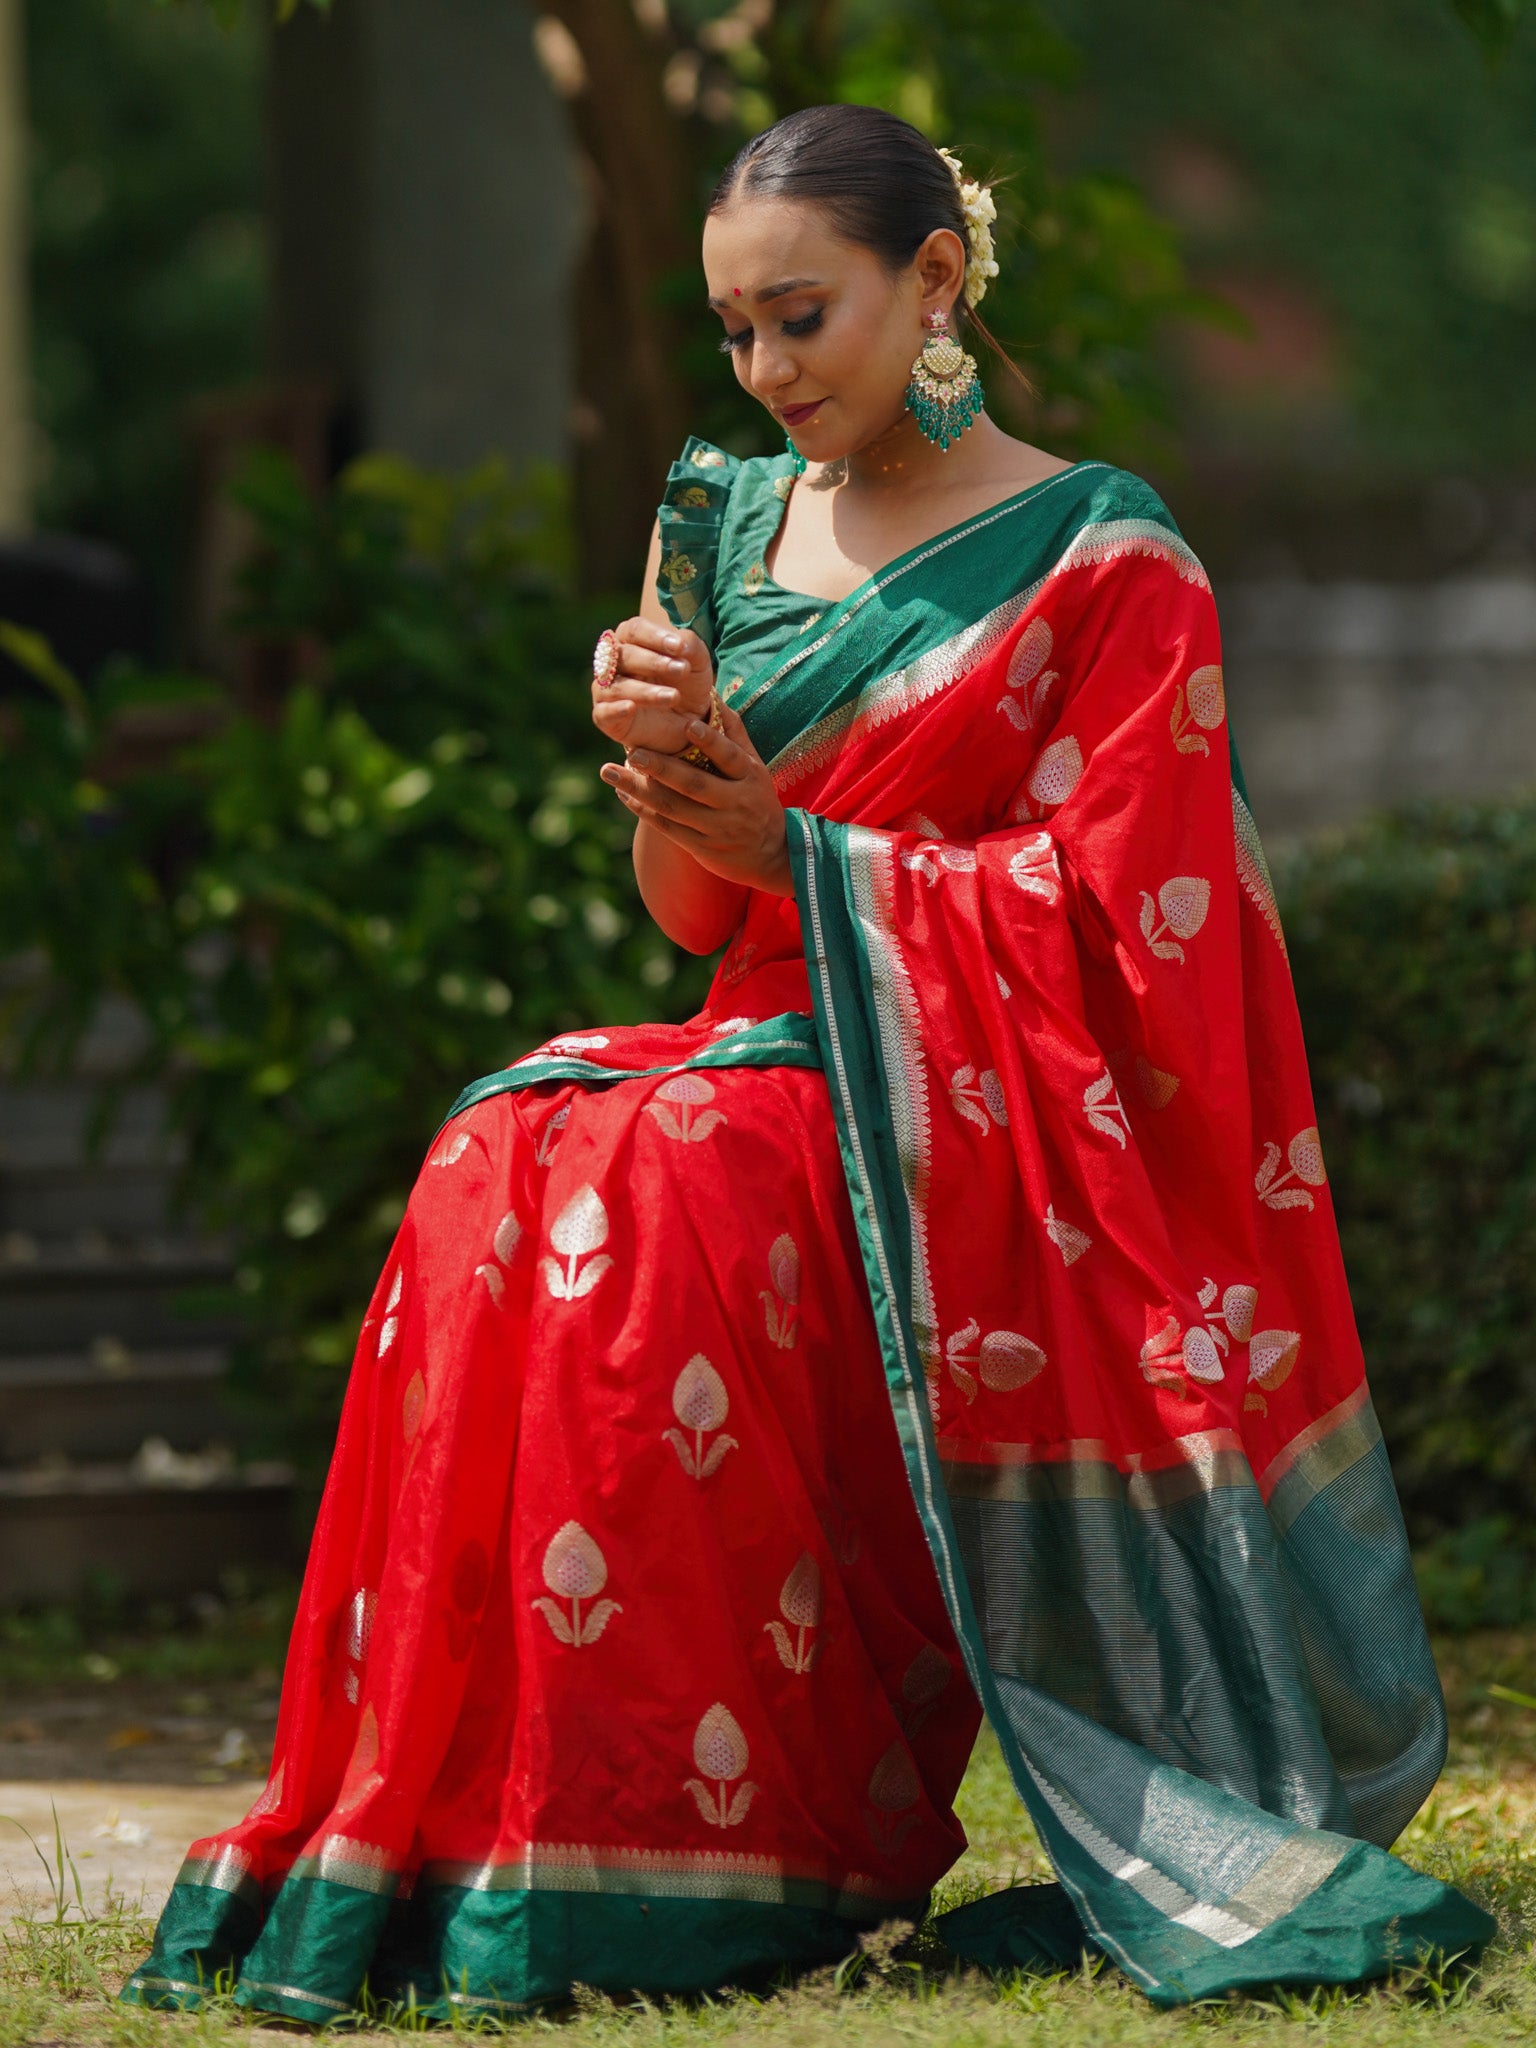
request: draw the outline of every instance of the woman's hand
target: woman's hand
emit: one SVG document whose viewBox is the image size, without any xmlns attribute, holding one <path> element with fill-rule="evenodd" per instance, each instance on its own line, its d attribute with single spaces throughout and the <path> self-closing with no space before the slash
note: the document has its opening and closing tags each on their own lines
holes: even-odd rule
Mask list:
<svg viewBox="0 0 1536 2048">
<path fill-rule="evenodd" d="M 608 739 L 628 749 L 640 747 L 659 754 L 678 754 L 690 743 L 685 730 L 689 718 L 707 714 L 715 675 L 708 650 L 696 633 L 675 630 L 638 616 L 623 621 L 615 630 L 620 664 L 611 685 L 592 684 L 593 722 Z"/>
<path fill-rule="evenodd" d="M 688 853 L 699 866 L 722 880 L 783 896 L 794 893 L 786 845 L 784 812 L 771 778 L 737 713 L 725 708 L 723 733 L 694 718 L 685 723 L 683 745 L 695 744 L 723 771 L 717 776 L 651 748 L 632 750 L 624 766 L 607 764 L 600 773 L 639 820 Z"/>
</svg>

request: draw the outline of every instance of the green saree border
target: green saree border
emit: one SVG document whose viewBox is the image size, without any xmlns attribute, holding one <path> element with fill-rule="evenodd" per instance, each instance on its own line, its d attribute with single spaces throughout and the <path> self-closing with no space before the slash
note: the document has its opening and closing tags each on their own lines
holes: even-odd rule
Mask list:
<svg viewBox="0 0 1536 2048">
<path fill-rule="evenodd" d="M 911 1129 L 922 1117 L 920 1072 L 891 1074 L 888 1047 L 902 1039 L 899 962 L 872 951 L 879 925 L 869 864 L 877 857 L 873 836 L 790 807 L 787 836 L 825 1065 L 891 1402 L 917 1509 L 971 1679 L 1059 1878 L 1090 1938 L 1158 2005 L 1170 2007 L 1238 1986 L 1293 1982 L 1354 1982 L 1387 1972 L 1428 1949 L 1457 1953 L 1484 1945 L 1494 1931 L 1490 1917 L 1449 1887 L 1422 1876 L 1366 1841 L 1280 1818 L 1186 1772 L 1146 1758 L 1147 1796 L 1189 1804 L 1191 1826 L 1241 1837 L 1250 1869 L 1242 1885 L 1230 1889 L 1223 1869 L 1187 1869 L 1185 1883 L 1148 1856 L 1111 1838 L 1079 1801 L 1045 1775 L 1018 1735 L 1027 1726 L 1044 1752 L 1073 1756 L 1080 1775 L 1091 1753 L 1110 1774 L 1122 1739 L 990 1663 L 970 1588 L 927 1403 L 922 1302 L 913 1305 L 919 1249 L 913 1240 Z M 1370 1451 L 1359 1413 L 1333 1419 L 1277 1482 L 1306 1490 L 1296 1514 Z M 1258 1492 L 1250 1469 L 1238 1470 L 1229 1446 L 1210 1446 L 1211 1454 L 1184 1463 L 1197 1492 L 1214 1485 Z M 938 1931 L 979 1962 L 1009 1909 L 988 1900 L 988 1937 L 967 1949 L 965 1908 Z M 1114 1929 L 1095 1908 L 1095 1896 L 1114 1906 Z"/>
<path fill-rule="evenodd" d="M 265 1916 L 246 1898 L 212 1885 L 179 1879 L 161 1916 L 153 1955 L 122 1988 L 123 2002 L 160 2009 L 198 2010 L 212 1991 L 231 1992 L 236 2004 L 325 2027 L 354 2014 L 365 1999 L 439 2021 L 470 2013 L 517 2016 L 567 1998 L 573 1985 L 667 1995 L 738 1981 L 763 1982 L 786 1970 L 839 1960 L 849 1952 L 854 1932 L 890 1918 L 922 1919 L 928 1898 L 891 1897 L 825 1880 L 705 1869 L 704 1865 L 768 1864 L 771 1859 L 720 1856 L 671 1859 L 700 1867 L 643 1882 L 642 1855 L 613 1870 L 552 1847 L 539 1867 L 430 1865 L 394 1896 L 296 1867 L 273 1895 Z"/>
<path fill-rule="evenodd" d="M 597 1089 L 637 1078 L 657 1078 L 680 1072 L 726 1068 L 821 1067 L 821 1055 L 812 1019 L 794 1013 L 784 1013 L 722 1036 L 680 1061 L 639 1068 L 614 1068 L 579 1056 L 530 1054 L 510 1067 L 469 1083 L 455 1100 L 437 1132 L 467 1110 L 492 1097 L 552 1081 L 578 1081 Z M 597 1036 L 595 1032 L 567 1034 L 572 1037 Z"/>
<path fill-rule="evenodd" d="M 836 901 L 828 889 L 846 878 L 836 857 L 850 830 L 794 807 L 786 807 L 786 840 L 804 932 L 812 993 L 844 1166 L 892 1407 L 912 1492 L 968 1674 L 1004 1752 L 1012 1779 L 1043 1838 L 1054 1837 L 1053 1818 L 1015 1737 L 981 1641 L 979 1622 L 961 1561 L 929 1414 L 917 1338 L 904 1307 L 911 1297 L 913 1259 L 909 1216 L 897 1213 L 892 1190 L 903 1185 L 883 1056 L 870 1028 L 872 971 L 866 939 L 844 891 Z M 1150 1993 L 1157 1982 L 1099 1930 L 1080 1884 L 1054 1856 L 1062 1883 L 1096 1940 Z M 865 1131 L 880 1158 L 870 1160 Z"/>
<path fill-rule="evenodd" d="M 813 637 L 770 659 L 733 700 L 760 752 L 782 782 L 817 764 L 856 726 L 877 725 L 959 679 L 1053 578 L 1071 569 L 1130 555 L 1156 555 L 1182 579 L 1209 589 L 1204 569 L 1155 493 L 1142 480 L 1103 464 L 1085 461 L 904 555 L 820 617 Z M 948 553 L 963 542 L 967 551 L 958 563 Z"/>
</svg>

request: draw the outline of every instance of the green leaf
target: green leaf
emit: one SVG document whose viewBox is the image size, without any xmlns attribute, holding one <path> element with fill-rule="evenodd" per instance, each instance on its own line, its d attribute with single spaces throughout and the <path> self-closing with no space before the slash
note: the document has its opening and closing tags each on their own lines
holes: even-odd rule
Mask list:
<svg viewBox="0 0 1536 2048">
<path fill-rule="evenodd" d="M 1525 0 L 1453 0 L 1454 9 L 1480 43 L 1490 58 L 1497 58 L 1508 48 L 1523 12 Z"/>
<path fill-rule="evenodd" d="M 76 679 L 58 660 L 46 638 L 35 631 L 6 620 L 0 620 L 0 650 L 47 689 L 77 720 L 86 719 L 88 707 L 84 692 Z"/>
</svg>

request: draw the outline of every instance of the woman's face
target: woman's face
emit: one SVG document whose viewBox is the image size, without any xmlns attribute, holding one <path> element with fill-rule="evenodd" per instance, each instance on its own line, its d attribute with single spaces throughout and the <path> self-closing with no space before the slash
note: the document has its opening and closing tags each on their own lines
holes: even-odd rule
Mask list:
<svg viewBox="0 0 1536 2048">
<path fill-rule="evenodd" d="M 870 250 L 836 235 L 817 206 L 748 195 L 708 217 L 703 234 L 703 259 L 711 307 L 719 312 L 738 381 L 768 409 L 809 461 L 827 462 L 854 452 L 888 430 L 901 416 L 912 363 L 925 338 L 924 315 L 937 305 L 948 312 L 963 284 L 964 254 L 960 237 L 946 229 L 933 231 L 906 270 L 893 275 Z"/>
</svg>

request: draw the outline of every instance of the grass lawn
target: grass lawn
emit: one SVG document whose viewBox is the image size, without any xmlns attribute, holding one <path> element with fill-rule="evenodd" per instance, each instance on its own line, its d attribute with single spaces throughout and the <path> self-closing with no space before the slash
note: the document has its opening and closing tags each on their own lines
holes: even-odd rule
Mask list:
<svg viewBox="0 0 1536 2048">
<path fill-rule="evenodd" d="M 659 2007 L 584 1995 L 560 2015 L 516 2023 L 517 2035 L 556 2030 L 572 2048 L 712 2048 L 728 2042 L 746 2048 L 897 2048 L 938 2039 L 957 2048 L 1060 2043 L 1066 2048 L 1194 2042 L 1213 2033 L 1232 2043 L 1325 2035 L 1369 2048 L 1422 2041 L 1483 2047 L 1536 2041 L 1536 1712 L 1491 1697 L 1489 1684 L 1536 1691 L 1536 1635 L 1488 1632 L 1439 1643 L 1453 1730 L 1451 1762 L 1435 1796 L 1398 1846 L 1410 1861 L 1463 1887 L 1499 1917 L 1501 1937 L 1475 1974 L 1413 1977 L 1363 1993 L 1240 1999 L 1161 2015 L 1110 1969 L 1091 1977 L 1019 1978 L 997 1984 L 947 1968 L 939 1956 L 903 1961 L 878 1939 L 864 1960 L 764 1998 L 735 1994 Z M 220 2045 L 263 2024 L 220 2002 L 196 2017 L 161 2016 L 115 2006 L 112 1994 L 147 1949 L 148 1923 L 125 1909 L 82 1924 L 77 1912 L 56 1925 L 45 1915 L 14 1921 L 0 1935 L 0 2048 L 55 2048 L 58 2043 Z M 972 1847 L 935 1901 L 938 1908 L 1010 1878 L 1045 1876 L 1045 1863 L 1009 1787 L 995 1744 L 983 1739 L 959 1802 Z M 369 2025 L 360 2034 L 380 2039 L 412 2028 Z M 462 2031 L 503 2031 L 481 2022 Z"/>
</svg>

